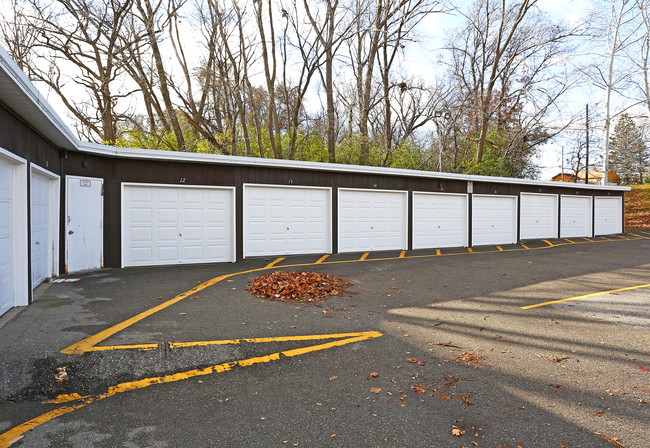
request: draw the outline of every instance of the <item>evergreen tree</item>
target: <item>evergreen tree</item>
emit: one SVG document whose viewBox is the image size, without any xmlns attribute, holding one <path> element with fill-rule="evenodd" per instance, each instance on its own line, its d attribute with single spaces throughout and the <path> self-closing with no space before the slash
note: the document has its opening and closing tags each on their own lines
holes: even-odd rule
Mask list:
<svg viewBox="0 0 650 448">
<path fill-rule="evenodd" d="M 610 168 L 616 171 L 624 183 L 643 183 L 644 173 L 648 170 L 650 163 L 650 152 L 644 142 L 642 133 L 633 120 L 628 114 L 622 114 L 615 127 L 613 135 L 610 139 Z"/>
</svg>

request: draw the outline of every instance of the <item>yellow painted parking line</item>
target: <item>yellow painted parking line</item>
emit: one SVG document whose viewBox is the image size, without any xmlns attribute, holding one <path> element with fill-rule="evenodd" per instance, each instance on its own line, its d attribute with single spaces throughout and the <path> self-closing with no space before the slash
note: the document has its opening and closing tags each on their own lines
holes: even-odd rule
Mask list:
<svg viewBox="0 0 650 448">
<path fill-rule="evenodd" d="M 284 357 L 292 357 L 327 349 L 381 337 L 382 333 L 375 331 L 366 331 L 366 332 L 325 335 L 320 336 L 338 339 L 330 342 L 273 353 L 268 355 L 228 362 L 211 366 L 201 369 L 196 369 L 158 377 L 154 377 L 123 383 L 110 387 L 105 393 L 87 397 L 80 397 L 76 394 L 63 395 L 58 403 L 62 403 L 66 400 L 83 400 L 73 405 L 64 406 L 41 415 L 11 429 L 0 435 L 0 447 L 7 447 L 19 440 L 26 433 L 42 424 L 90 404 L 113 396 L 122 393 L 146 388 L 155 385 L 176 382 L 192 378 L 219 373 L 227 372 L 237 367 L 244 367 L 267 362 L 280 360 Z"/>
<path fill-rule="evenodd" d="M 593 244 L 594 241 L 590 239 L 585 237 L 584 240 L 589 241 L 587 242 L 592 242 Z"/>
<path fill-rule="evenodd" d="M 103 341 L 132 325 L 158 312 L 165 309 L 198 292 L 231 277 L 264 270 L 272 268 L 286 258 L 278 258 L 266 266 L 219 276 L 200 284 L 188 291 L 180 294 L 169 300 L 115 325 L 88 337 L 60 351 L 66 354 L 82 354 L 87 351 L 111 350 L 111 347 L 95 347 Z M 398 257 L 365 260 L 369 253 L 364 253 L 360 260 L 321 261 L 321 264 L 355 263 L 359 261 L 373 261 L 394 260 Z M 404 259 L 415 258 L 427 258 L 435 256 L 451 256 L 468 254 L 470 252 L 463 252 L 443 254 L 440 249 L 436 249 L 436 255 L 417 255 L 405 256 Z M 282 266 L 284 268 L 311 266 L 316 263 L 302 263 Z M 555 245 L 543 239 L 549 246 L 530 249 L 537 250 L 565 245 L 565 243 Z M 479 253 L 507 252 L 524 249 L 514 248 L 497 251 L 484 251 Z M 152 349 L 154 344 L 143 344 L 140 348 L 144 350 Z M 575 243 L 571 244 L 593 244 L 587 242 Z M 600 240 L 593 243 L 600 243 L 608 240 Z"/>
<path fill-rule="evenodd" d="M 636 286 L 628 287 L 605 291 L 584 295 L 563 299 L 545 302 L 527 306 L 521 307 L 521 309 L 530 309 L 544 306 L 559 303 L 577 300 L 606 294 L 613 293 L 630 290 L 640 289 L 645 288 L 649 288 L 650 284 L 645 284 Z"/>
<path fill-rule="evenodd" d="M 497 248 L 500 252 L 504 250 L 503 249 L 501 246 L 496 246 Z"/>
<path fill-rule="evenodd" d="M 320 264 L 331 255 L 327 254 L 326 254 L 324 255 L 320 258 L 319 259 L 319 260 L 314 263 L 316 264 Z"/>
<path fill-rule="evenodd" d="M 637 236 L 638 237 L 644 239 L 650 239 L 650 237 L 645 236 L 637 234 L 638 233 L 630 233 L 629 235 Z"/>
<path fill-rule="evenodd" d="M 398 258 L 405 258 L 406 251 L 401 251 L 401 252 Z"/>
<path fill-rule="evenodd" d="M 467 250 L 469 253 L 473 253 L 473 249 L 469 247 L 468 246 Z"/>
<path fill-rule="evenodd" d="M 525 246 L 527 245 L 522 244 L 521 245 L 524 249 L 529 250 L 529 247 Z"/>
<path fill-rule="evenodd" d="M 567 238 L 564 238 L 565 241 L 567 241 L 572 244 L 575 244 L 575 242 Z"/>
<path fill-rule="evenodd" d="M 281 257 L 276 259 L 272 262 L 268 264 L 265 268 L 266 269 L 274 267 L 280 262 L 286 259 Z"/>
</svg>

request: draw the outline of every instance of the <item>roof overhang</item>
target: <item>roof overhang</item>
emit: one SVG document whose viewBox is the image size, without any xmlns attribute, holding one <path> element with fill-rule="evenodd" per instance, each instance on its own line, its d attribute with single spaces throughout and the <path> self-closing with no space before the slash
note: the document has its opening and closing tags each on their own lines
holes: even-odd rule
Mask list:
<svg viewBox="0 0 650 448">
<path fill-rule="evenodd" d="M 31 82 L 4 49 L 0 45 L 0 101 L 27 124 L 57 147 L 69 150 L 78 150 L 78 141 L 74 135 Z"/>
</svg>

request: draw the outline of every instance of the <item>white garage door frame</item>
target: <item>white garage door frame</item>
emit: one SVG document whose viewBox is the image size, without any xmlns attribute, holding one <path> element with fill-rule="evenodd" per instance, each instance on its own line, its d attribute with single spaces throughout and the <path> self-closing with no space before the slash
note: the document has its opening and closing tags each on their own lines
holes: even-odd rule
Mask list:
<svg viewBox="0 0 650 448">
<path fill-rule="evenodd" d="M 364 189 L 348 188 L 338 188 L 337 210 L 338 222 L 338 250 L 340 253 L 351 252 L 357 252 L 377 250 L 407 250 L 408 246 L 408 206 L 409 196 L 408 191 L 398 190 Z M 365 248 L 360 246 L 352 248 L 342 247 L 341 240 L 342 231 L 341 220 L 342 216 L 341 211 L 341 192 L 363 192 L 372 194 L 375 193 L 388 193 L 402 196 L 403 200 L 403 209 L 399 217 L 401 221 L 400 226 L 401 237 L 398 245 L 381 247 L 377 246 L 369 248 Z"/>
<path fill-rule="evenodd" d="M 60 198 L 60 176 L 55 174 L 44 168 L 30 162 L 30 229 L 34 232 L 35 213 L 34 202 L 36 199 L 34 193 L 34 178 L 40 176 L 44 177 L 48 182 L 48 190 L 47 194 L 49 198 L 47 239 L 44 244 L 47 244 L 47 255 L 45 273 L 44 271 L 45 278 L 59 275 L 59 240 Z M 32 271 L 32 288 L 34 288 L 44 280 L 41 276 L 35 277 L 35 273 Z M 32 248 L 35 243 L 32 236 Z M 34 264 L 33 253 L 31 263 Z"/>
<path fill-rule="evenodd" d="M 9 227 L 9 239 L 8 243 L 11 263 L 10 270 L 10 296 L 5 299 L 9 307 L 0 311 L 0 315 L 7 311 L 11 307 L 28 305 L 30 299 L 29 274 L 28 215 L 27 178 L 27 161 L 0 147 L 0 161 L 7 164 L 11 167 L 11 196 Z"/>
<path fill-rule="evenodd" d="M 472 246 L 508 244 L 517 244 L 518 212 L 517 196 L 509 195 L 500 195 L 474 194 L 472 197 Z M 493 238 L 481 240 L 478 236 L 476 232 L 479 227 L 476 220 L 478 215 L 477 210 L 477 200 L 483 198 L 508 199 L 512 204 L 511 212 L 512 213 L 510 234 L 504 239 Z"/>
<path fill-rule="evenodd" d="M 532 193 L 522 192 L 520 195 L 520 240 L 530 239 L 557 238 L 558 234 L 559 199 L 557 194 L 537 193 Z M 542 214 L 538 213 L 528 214 L 526 209 L 528 205 L 526 203 L 529 198 L 532 200 L 539 199 L 552 200 L 553 204 L 550 211 L 550 216 L 547 212 Z M 537 222 L 528 223 L 528 219 L 533 219 Z M 546 221 L 539 225 L 539 220 Z"/>
<path fill-rule="evenodd" d="M 327 197 L 325 209 L 326 217 L 326 227 L 325 232 L 326 234 L 324 243 L 321 251 L 313 252 L 308 253 L 332 253 L 332 235 L 333 231 L 332 226 L 332 188 L 328 187 L 289 185 L 259 184 L 246 183 L 243 186 L 243 208 L 242 212 L 243 220 L 242 226 L 243 232 L 243 254 L 244 258 L 251 257 L 278 255 L 290 255 L 305 254 L 306 252 L 302 250 L 294 250 L 281 251 L 270 253 L 250 253 L 250 246 L 247 241 L 249 229 L 248 221 L 249 217 L 247 202 L 249 195 L 246 193 L 252 188 L 271 188 L 297 191 L 300 190 L 315 190 L 322 191 L 327 193 Z"/>
<path fill-rule="evenodd" d="M 609 235 L 623 233 L 623 199 L 619 196 L 615 197 L 609 196 L 596 196 L 594 199 L 594 236 Z M 614 203 L 613 207 L 604 208 L 599 206 L 599 204 L 609 204 Z M 614 216 L 604 212 L 610 210 L 615 210 Z"/>
<path fill-rule="evenodd" d="M 560 199 L 561 203 L 560 208 L 560 238 L 585 237 L 593 237 L 593 198 L 590 196 L 568 195 L 561 195 Z M 572 200 L 578 200 L 588 202 L 589 208 L 587 212 L 578 216 L 580 218 L 586 217 L 588 221 L 584 224 L 587 224 L 581 229 L 575 228 L 573 230 L 567 220 L 571 218 L 568 212 L 570 210 L 574 212 L 578 210 L 575 205 L 571 206 L 565 205 L 570 202 L 576 202 Z"/>
<path fill-rule="evenodd" d="M 70 273 L 93 269 L 103 269 L 103 213 L 104 209 L 103 178 L 86 177 L 66 175 L 65 224 L 65 273 Z"/>
<path fill-rule="evenodd" d="M 412 199 L 413 209 L 412 223 L 413 235 L 413 249 L 441 248 L 446 247 L 467 247 L 468 243 L 468 233 L 469 225 L 468 221 L 469 213 L 469 202 L 467 194 L 455 193 L 443 193 L 414 191 Z M 459 244 L 456 244 L 457 239 L 452 243 L 448 243 L 436 244 L 431 242 L 427 243 L 427 240 L 431 241 L 429 237 L 430 233 L 426 235 L 421 232 L 420 225 L 426 227 L 442 215 L 439 212 L 432 216 L 426 216 L 427 209 L 424 210 L 424 215 L 421 215 L 418 206 L 418 198 L 454 198 L 461 199 L 464 203 L 461 207 L 463 215 L 461 218 L 460 232 L 456 232 L 460 238 Z M 419 222 L 420 217 L 427 222 Z M 447 223 L 451 226 L 453 222 Z"/>
<path fill-rule="evenodd" d="M 223 262 L 236 262 L 236 191 L 235 187 L 214 186 L 206 185 L 188 185 L 168 184 L 123 182 L 121 185 L 121 199 L 120 197 L 121 223 L 120 235 L 121 241 L 121 267 L 134 266 L 151 266 L 151 264 L 129 264 L 126 256 L 127 244 L 127 240 L 125 234 L 126 219 L 125 214 L 125 188 L 132 186 L 137 187 L 195 189 L 205 189 L 226 191 L 230 191 L 231 211 L 231 217 L 230 221 L 231 231 L 230 233 L 231 243 L 230 259 Z M 223 261 L 213 261 L 208 260 L 196 262 L 169 262 L 155 263 L 157 265 L 195 264 L 218 262 Z"/>
</svg>

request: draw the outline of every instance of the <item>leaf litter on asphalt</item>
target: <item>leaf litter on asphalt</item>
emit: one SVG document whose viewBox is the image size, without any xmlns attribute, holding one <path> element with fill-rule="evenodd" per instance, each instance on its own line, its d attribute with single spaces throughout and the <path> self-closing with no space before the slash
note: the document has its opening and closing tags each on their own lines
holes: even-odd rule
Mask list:
<svg viewBox="0 0 650 448">
<path fill-rule="evenodd" d="M 341 296 L 352 284 L 340 277 L 322 273 L 312 272 L 275 271 L 250 280 L 246 290 L 257 296 L 269 300 L 289 302 L 312 302 L 325 300 L 330 296 Z"/>
</svg>

